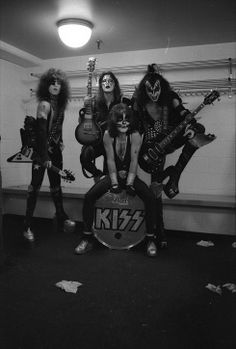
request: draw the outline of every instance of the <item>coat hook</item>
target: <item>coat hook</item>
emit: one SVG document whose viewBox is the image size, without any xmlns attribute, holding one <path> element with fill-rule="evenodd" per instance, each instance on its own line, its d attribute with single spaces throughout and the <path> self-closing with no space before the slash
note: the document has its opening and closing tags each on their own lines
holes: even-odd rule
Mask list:
<svg viewBox="0 0 236 349">
<path fill-rule="evenodd" d="M 97 45 L 97 49 L 99 50 L 102 42 L 103 41 L 99 39 L 96 41 Z"/>
</svg>

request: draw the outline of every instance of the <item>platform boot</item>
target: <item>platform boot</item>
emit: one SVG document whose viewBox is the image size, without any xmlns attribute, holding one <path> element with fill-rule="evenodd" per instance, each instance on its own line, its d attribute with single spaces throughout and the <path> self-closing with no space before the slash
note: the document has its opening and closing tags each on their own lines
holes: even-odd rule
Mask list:
<svg viewBox="0 0 236 349">
<path fill-rule="evenodd" d="M 75 228 L 75 222 L 69 219 L 68 215 L 65 212 L 63 206 L 63 200 L 61 187 L 56 187 L 58 188 L 50 188 L 51 195 L 56 209 L 56 213 L 54 221 L 54 229 L 59 232 L 61 231 L 66 232 L 74 232 Z"/>
<path fill-rule="evenodd" d="M 179 192 L 179 180 L 182 173 L 185 168 L 197 149 L 199 148 L 197 148 L 188 143 L 184 147 L 180 156 L 175 166 L 169 166 L 164 172 L 164 177 L 169 177 L 169 179 L 167 183 L 164 187 L 163 189 L 167 197 L 171 198 L 171 199 L 175 197 Z"/>
<path fill-rule="evenodd" d="M 32 221 L 34 212 L 36 205 L 38 194 L 38 190 L 36 190 L 31 186 L 29 186 L 28 191 L 27 199 L 26 212 L 24 223 L 24 230 L 23 235 L 26 240 L 30 242 L 34 242 L 35 240 L 34 234 L 32 230 Z"/>
</svg>

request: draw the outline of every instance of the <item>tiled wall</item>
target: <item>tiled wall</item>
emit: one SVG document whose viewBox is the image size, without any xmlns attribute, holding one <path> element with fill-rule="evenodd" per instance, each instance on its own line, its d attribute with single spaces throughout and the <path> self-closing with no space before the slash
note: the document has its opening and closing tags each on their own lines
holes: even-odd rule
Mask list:
<svg viewBox="0 0 236 349">
<path fill-rule="evenodd" d="M 220 102 L 216 101 L 213 106 L 206 106 L 199 114 L 201 121 L 206 128 L 207 133 L 214 133 L 217 137 L 214 142 L 198 150 L 186 168 L 181 178 L 180 189 L 182 193 L 194 193 L 234 195 L 235 189 L 235 94 L 230 100 L 226 94 L 221 97 Z M 4 61 L 0 61 L 1 73 L 1 133 L 2 137 L 1 160 L 3 187 L 14 185 L 28 184 L 30 180 L 31 168 L 29 164 L 10 164 L 5 161 L 9 156 L 20 150 L 20 129 L 23 125 L 24 115 L 29 114 L 35 116 L 36 108 L 36 102 L 34 97 L 30 97 L 30 88 L 35 88 L 38 80 L 31 77 L 30 72 L 41 73 L 50 67 L 57 67 L 66 71 L 85 70 L 88 57 L 73 58 L 44 61 L 43 66 L 33 69 L 24 69 Z M 161 50 L 153 50 L 142 52 L 98 55 L 97 69 L 153 63 L 174 62 L 210 59 L 226 58 L 232 56 L 232 46 L 226 46 L 224 51 L 216 45 L 212 47 L 171 49 L 166 57 Z M 66 147 L 64 151 L 64 168 L 73 169 L 77 180 L 72 183 L 63 183 L 64 186 L 77 186 L 90 187 L 93 182 L 82 175 L 79 158 L 81 148 L 74 136 L 75 129 L 78 124 L 78 114 L 83 102 L 81 98 L 73 98 L 69 104 L 66 113 L 63 138 Z M 165 76 L 170 82 L 177 81 L 185 81 L 221 78 L 227 79 L 227 66 L 212 69 L 174 70 L 165 72 Z M 121 85 L 128 84 L 137 84 L 144 74 L 139 73 L 117 74 Z M 194 110 L 203 100 L 203 96 L 182 96 L 188 110 Z M 86 86 L 86 77 L 74 76 L 70 77 L 71 88 Z M 180 152 L 178 151 L 168 157 L 167 164 L 174 164 Z M 149 176 L 140 171 L 142 178 L 149 182 Z M 45 176 L 44 185 L 48 185 L 47 175 Z"/>
</svg>

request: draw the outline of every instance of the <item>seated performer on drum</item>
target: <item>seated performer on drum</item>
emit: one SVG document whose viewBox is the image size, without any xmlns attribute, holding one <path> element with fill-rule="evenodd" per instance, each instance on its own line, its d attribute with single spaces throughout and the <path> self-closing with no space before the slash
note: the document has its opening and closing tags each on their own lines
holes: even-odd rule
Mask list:
<svg viewBox="0 0 236 349">
<path fill-rule="evenodd" d="M 144 148 L 151 148 L 153 144 L 162 140 L 183 121 L 189 112 L 184 106 L 180 97 L 171 88 L 169 83 L 158 71 L 156 63 L 149 65 L 146 73 L 140 82 L 134 94 L 132 100 L 137 117 L 140 123 L 140 133 L 143 134 L 143 140 L 142 147 L 140 151 L 139 162 L 140 167 L 146 172 L 151 174 L 151 188 L 155 194 L 160 208 L 162 205 L 162 189 L 169 198 L 175 197 L 179 192 L 178 184 L 182 172 L 191 158 L 198 148 L 213 141 L 216 137 L 210 134 L 206 135 L 204 126 L 198 123 L 193 119 L 182 132 L 177 135 L 168 146 L 162 156 L 158 158 L 155 165 L 153 160 L 149 161 L 147 154 L 142 157 Z M 182 152 L 175 166 L 170 166 L 163 172 L 165 163 L 166 155 L 183 146 Z M 166 248 L 167 244 L 163 222 L 162 227 L 161 246 Z M 163 188 L 162 182 L 165 177 L 170 177 Z M 158 223 L 161 219 L 161 216 L 157 215 Z"/>
<path fill-rule="evenodd" d="M 99 78 L 98 94 L 95 98 L 93 102 L 93 111 L 95 118 L 96 123 L 100 126 L 102 130 L 102 135 L 107 127 L 107 121 L 109 113 L 113 106 L 121 102 L 126 104 L 130 104 L 130 100 L 122 96 L 121 90 L 118 81 L 116 77 L 111 71 L 107 71 L 102 73 Z M 95 146 L 91 145 L 84 145 L 81 152 L 80 159 L 81 164 L 84 175 L 89 178 L 93 177 L 95 182 L 108 171 L 105 166 L 102 171 L 96 167 L 95 162 L 96 158 L 101 156 L 105 157 L 105 151 L 103 143 L 103 139 L 101 139 L 100 143 Z M 84 103 L 86 108 L 87 98 L 90 97 L 86 97 Z M 106 161 L 104 161 L 104 165 L 106 165 Z"/>
<path fill-rule="evenodd" d="M 104 137 L 104 145 L 106 152 L 109 175 L 107 175 L 95 184 L 87 193 L 85 197 L 83 211 L 84 230 L 81 241 L 75 250 L 75 254 L 83 254 L 92 249 L 94 241 L 94 237 L 92 229 L 94 214 L 94 206 L 96 201 L 109 190 L 113 193 L 119 193 L 124 189 L 128 195 L 137 195 L 143 200 L 145 208 L 146 234 L 147 241 L 146 246 L 146 252 L 148 256 L 153 257 L 157 255 L 157 249 L 155 241 L 155 233 L 158 229 L 155 222 L 155 216 L 157 211 L 157 207 L 155 197 L 152 192 L 144 182 L 137 177 L 138 156 L 142 141 L 141 136 L 137 129 L 133 111 L 126 105 L 121 103 L 113 107 L 109 115 L 108 128 L 105 132 Z"/>
</svg>

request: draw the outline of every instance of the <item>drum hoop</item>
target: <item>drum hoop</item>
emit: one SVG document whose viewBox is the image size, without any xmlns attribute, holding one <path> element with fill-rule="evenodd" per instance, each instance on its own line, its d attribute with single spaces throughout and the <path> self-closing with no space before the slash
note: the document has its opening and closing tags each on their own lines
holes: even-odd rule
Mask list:
<svg viewBox="0 0 236 349">
<path fill-rule="evenodd" d="M 112 250 L 128 250 L 132 248 L 142 242 L 145 238 L 145 234 L 138 240 L 134 243 L 127 246 L 122 246 L 112 247 L 107 243 L 105 242 L 100 238 L 99 237 L 96 230 L 94 230 L 94 235 L 97 240 L 103 245 L 107 247 Z"/>
</svg>

